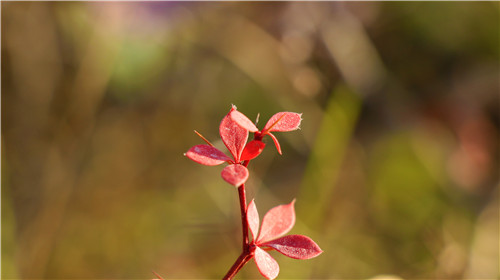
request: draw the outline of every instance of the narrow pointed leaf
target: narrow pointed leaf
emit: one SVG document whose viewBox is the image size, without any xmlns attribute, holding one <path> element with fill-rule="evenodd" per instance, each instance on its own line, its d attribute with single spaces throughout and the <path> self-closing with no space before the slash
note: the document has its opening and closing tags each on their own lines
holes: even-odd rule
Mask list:
<svg viewBox="0 0 500 280">
<path fill-rule="evenodd" d="M 264 132 L 273 131 L 283 132 L 295 130 L 299 128 L 302 118 L 301 117 L 302 114 L 291 112 L 279 112 L 272 116 L 266 124 L 263 130 Z"/>
<path fill-rule="evenodd" d="M 256 132 L 259 130 L 258 129 L 252 121 L 242 113 L 236 110 L 232 110 L 234 111 L 231 111 L 230 115 L 233 121 L 235 122 L 243 128 L 251 132 Z"/>
<path fill-rule="evenodd" d="M 252 200 L 249 204 L 247 208 L 247 220 L 250 231 L 252 235 L 253 240 L 255 240 L 257 236 L 259 227 L 259 216 L 254 200 Z"/>
<path fill-rule="evenodd" d="M 212 166 L 221 164 L 227 161 L 233 160 L 221 151 L 216 148 L 205 144 L 201 145 L 196 145 L 189 149 L 185 154 L 188 158 L 200 164 Z"/>
<path fill-rule="evenodd" d="M 261 141 L 257 140 L 253 140 L 249 142 L 248 142 L 243 151 L 240 159 L 241 161 L 254 159 L 256 157 L 262 152 L 266 144 Z"/>
<path fill-rule="evenodd" d="M 269 135 L 272 139 L 274 143 L 279 154 L 281 155 L 282 153 L 279 141 L 278 140 L 272 133 L 268 132 L 267 135 Z"/>
<path fill-rule="evenodd" d="M 296 259 L 308 259 L 313 258 L 317 256 L 323 252 L 317 244 L 310 238 L 306 236 L 302 235 L 289 235 L 267 242 L 261 245 L 273 248 L 284 255 Z"/>
<path fill-rule="evenodd" d="M 259 236 L 256 243 L 262 244 L 268 241 L 279 237 L 285 234 L 291 230 L 295 223 L 295 214 L 294 207 L 295 199 L 291 203 L 277 206 L 268 211 L 265 215 L 263 219 L 262 224 L 260 231 Z"/>
<path fill-rule="evenodd" d="M 258 247 L 256 247 L 254 259 L 258 269 L 261 274 L 266 278 L 271 280 L 274 279 L 278 276 L 279 272 L 279 266 L 275 259 L 269 254 L 262 249 Z"/>
<path fill-rule="evenodd" d="M 242 165 L 238 164 L 230 164 L 223 169 L 221 173 L 222 178 L 227 182 L 232 185 L 236 187 L 237 187 L 245 183 L 248 178 L 249 174 L 248 169 Z"/>
<path fill-rule="evenodd" d="M 243 150 L 246 144 L 248 137 L 248 131 L 242 127 L 232 120 L 230 116 L 231 112 L 235 111 L 237 107 L 233 106 L 228 114 L 222 119 L 219 129 L 220 135 L 224 143 L 228 149 L 231 153 L 236 163 L 240 162 L 240 157 Z"/>
</svg>

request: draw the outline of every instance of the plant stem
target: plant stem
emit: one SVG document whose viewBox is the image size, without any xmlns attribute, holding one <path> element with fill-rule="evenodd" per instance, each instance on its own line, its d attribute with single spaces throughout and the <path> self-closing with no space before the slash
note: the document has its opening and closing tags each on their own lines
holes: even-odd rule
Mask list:
<svg viewBox="0 0 500 280">
<path fill-rule="evenodd" d="M 243 266 L 245 264 L 253 257 L 253 255 L 250 249 L 248 234 L 248 222 L 246 218 L 246 210 L 247 206 L 246 197 L 245 183 L 238 187 L 238 191 L 240 207 L 240 213 L 242 225 L 242 252 L 238 258 L 232 266 L 222 280 L 229 280 L 233 278 L 236 274 Z M 249 163 L 249 160 L 243 162 L 243 166 L 247 167 Z"/>
<path fill-rule="evenodd" d="M 252 257 L 252 255 L 249 250 L 244 250 L 246 251 L 243 251 L 235 262 L 224 277 L 223 280 L 230 280 L 240 271 L 244 264 L 246 264 Z"/>
<path fill-rule="evenodd" d="M 246 197 L 245 186 L 243 183 L 238 189 L 239 198 L 240 206 L 240 210 L 242 225 L 242 248 L 244 253 L 248 248 L 247 248 L 249 243 L 248 236 L 248 223 L 246 217 Z"/>
<path fill-rule="evenodd" d="M 242 245 L 243 253 L 250 250 L 249 249 L 248 226 L 248 222 L 246 216 L 246 210 L 247 206 L 246 197 L 245 184 L 242 184 L 242 185 L 238 187 L 238 191 L 240 206 L 240 210 L 242 225 Z M 248 167 L 250 160 L 245 160 L 242 165 L 246 167 Z"/>
</svg>

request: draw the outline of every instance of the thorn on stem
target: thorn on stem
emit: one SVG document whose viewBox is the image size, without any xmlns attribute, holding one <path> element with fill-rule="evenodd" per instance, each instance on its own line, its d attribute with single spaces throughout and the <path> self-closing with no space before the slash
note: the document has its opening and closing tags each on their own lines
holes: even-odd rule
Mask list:
<svg viewBox="0 0 500 280">
<path fill-rule="evenodd" d="M 204 141 L 209 145 L 213 147 L 215 146 L 203 136 L 198 132 L 195 130 L 193 131 Z"/>
</svg>

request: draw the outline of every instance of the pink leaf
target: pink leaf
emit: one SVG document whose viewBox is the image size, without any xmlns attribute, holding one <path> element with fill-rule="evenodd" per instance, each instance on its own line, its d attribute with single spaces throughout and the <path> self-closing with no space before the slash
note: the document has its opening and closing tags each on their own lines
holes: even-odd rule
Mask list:
<svg viewBox="0 0 500 280">
<path fill-rule="evenodd" d="M 281 253 L 286 256 L 296 259 L 308 259 L 313 258 L 317 256 L 323 252 L 317 244 L 310 238 L 306 236 L 302 235 L 289 235 L 267 242 L 260 246 L 267 246 L 273 248 Z"/>
<path fill-rule="evenodd" d="M 254 242 L 256 238 L 258 233 L 259 225 L 259 216 L 254 200 L 252 200 L 249 204 L 247 208 L 247 213 L 246 213 L 248 225 L 250 229 Z"/>
<path fill-rule="evenodd" d="M 220 135 L 224 143 L 228 149 L 231 153 L 236 163 L 239 163 L 241 154 L 245 146 L 249 134 L 247 130 L 241 127 L 235 122 L 230 117 L 231 112 L 235 111 L 237 107 L 233 106 L 228 114 L 222 119 L 219 129 Z"/>
<path fill-rule="evenodd" d="M 276 147 L 279 154 L 281 155 L 282 153 L 280 145 L 278 140 L 277 139 L 272 133 L 268 132 L 267 134 L 271 137 Z"/>
<path fill-rule="evenodd" d="M 237 187 L 245 183 L 249 176 L 249 173 L 247 168 L 242 165 L 238 164 L 230 164 L 223 169 L 221 173 L 222 178 L 227 182 L 232 185 Z"/>
<path fill-rule="evenodd" d="M 262 132 L 275 131 L 281 132 L 292 131 L 298 129 L 302 120 L 301 117 L 302 114 L 291 112 L 279 112 L 272 116 L 266 124 Z"/>
<path fill-rule="evenodd" d="M 258 129 L 255 125 L 250 119 L 240 112 L 236 110 L 232 110 L 234 111 L 231 111 L 230 115 L 233 121 L 235 122 L 243 128 L 251 132 L 256 132 L 259 130 Z"/>
<path fill-rule="evenodd" d="M 256 157 L 262 152 L 266 144 L 261 141 L 257 140 L 253 140 L 249 142 L 248 142 L 243 151 L 240 159 L 241 161 L 254 159 Z"/>
<path fill-rule="evenodd" d="M 278 276 L 279 272 L 279 266 L 275 259 L 273 259 L 271 255 L 266 252 L 262 249 L 256 246 L 255 251 L 255 262 L 259 271 L 265 278 L 270 279 L 274 279 Z"/>
<path fill-rule="evenodd" d="M 191 148 L 186 152 L 185 156 L 194 161 L 201 164 L 212 166 L 221 164 L 227 161 L 231 161 L 232 159 L 226 155 L 221 151 L 209 145 L 203 144 L 201 145 L 196 145 Z"/>
<path fill-rule="evenodd" d="M 268 211 L 264 217 L 262 223 L 261 229 L 256 243 L 261 244 L 263 243 L 281 236 L 289 232 L 294 225 L 295 221 L 295 213 L 294 208 L 295 198 L 291 203 L 277 206 Z"/>
</svg>

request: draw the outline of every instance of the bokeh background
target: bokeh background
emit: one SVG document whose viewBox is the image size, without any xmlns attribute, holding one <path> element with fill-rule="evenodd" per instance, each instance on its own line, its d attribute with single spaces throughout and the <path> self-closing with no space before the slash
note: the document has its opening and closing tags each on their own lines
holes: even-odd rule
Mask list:
<svg viewBox="0 0 500 280">
<path fill-rule="evenodd" d="M 303 112 L 302 130 L 277 135 L 282 144 L 283 156 L 278 155 L 269 138 L 266 151 L 250 164 L 251 178 L 247 186 L 249 199 L 255 198 L 260 213 L 296 198 L 297 223 L 291 233 L 310 235 L 325 251 L 319 258 L 299 262 L 274 253 L 281 267 L 280 279 L 499 279 L 499 157 L 499 2 L 153 2 L 1 2 L 2 176 L 1 180 L 2 279 L 99 279 L 153 279 L 152 269 L 167 279 L 217 279 L 223 276 L 240 253 L 240 221 L 236 190 L 220 179 L 221 167 L 203 167 L 182 156 L 192 145 L 203 143 L 193 132 L 194 128 L 222 149 L 217 125 L 233 104 L 253 120 L 260 112 L 261 126 L 273 114 L 280 111 Z M 262 279 L 252 261 L 236 276 L 240 279 Z"/>
</svg>

